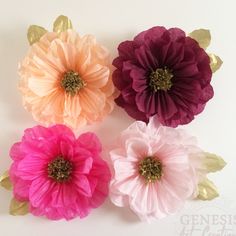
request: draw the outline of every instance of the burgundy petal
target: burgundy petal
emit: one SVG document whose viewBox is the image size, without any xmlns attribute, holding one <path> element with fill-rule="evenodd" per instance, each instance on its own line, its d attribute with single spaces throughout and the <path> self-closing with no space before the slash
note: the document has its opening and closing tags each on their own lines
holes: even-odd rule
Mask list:
<svg viewBox="0 0 236 236">
<path fill-rule="evenodd" d="M 135 50 L 135 55 L 139 63 L 144 69 L 152 71 L 153 70 L 156 68 L 157 68 L 157 61 L 155 57 L 153 57 L 153 56 L 149 49 L 142 45 L 142 46 Z"/>
<path fill-rule="evenodd" d="M 151 90 L 147 89 L 145 91 L 138 93 L 137 92 L 136 99 L 136 103 L 139 110 L 149 115 L 150 116 L 156 113 L 156 104 L 155 93 L 150 93 L 150 91 Z"/>
<path fill-rule="evenodd" d="M 147 77 L 148 79 L 147 74 L 147 72 L 145 70 L 141 69 L 137 70 L 133 70 L 130 72 L 130 76 L 133 80 L 132 87 L 135 91 L 140 92 L 144 91 L 148 86 Z"/>
</svg>

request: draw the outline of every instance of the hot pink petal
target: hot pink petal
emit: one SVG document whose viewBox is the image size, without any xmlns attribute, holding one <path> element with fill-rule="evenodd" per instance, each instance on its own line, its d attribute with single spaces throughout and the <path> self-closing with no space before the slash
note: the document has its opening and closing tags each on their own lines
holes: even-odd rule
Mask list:
<svg viewBox="0 0 236 236">
<path fill-rule="evenodd" d="M 11 157 L 14 161 L 17 161 L 21 160 L 24 156 L 25 155 L 20 152 L 22 152 L 21 147 L 21 143 L 19 142 L 17 143 L 15 143 L 11 148 L 9 153 Z"/>
<path fill-rule="evenodd" d="M 85 147 L 91 151 L 91 152 L 96 153 L 100 153 L 102 149 L 101 144 L 99 140 L 96 135 L 92 134 L 94 133 L 86 132 L 88 133 L 85 133 L 79 136 L 78 141 L 77 141 L 80 146 Z"/>
<path fill-rule="evenodd" d="M 20 161 L 17 167 L 16 174 L 17 175 L 22 176 L 22 179 L 28 180 L 32 180 L 32 181 L 36 178 L 43 176 L 45 176 L 47 168 L 47 160 L 43 160 L 39 157 L 41 156 L 27 154 L 24 159 Z"/>
<path fill-rule="evenodd" d="M 89 173 L 93 166 L 93 161 L 92 157 L 87 157 L 83 158 L 79 158 L 81 159 L 75 163 L 74 164 L 74 169 L 76 170 L 74 170 L 76 174 L 89 174 Z"/>
<path fill-rule="evenodd" d="M 92 196 L 92 192 L 90 186 L 90 184 L 88 178 L 84 175 L 76 175 L 78 176 L 74 177 L 75 186 L 76 186 L 78 192 L 82 195 L 87 196 L 85 197 L 90 197 Z"/>
</svg>

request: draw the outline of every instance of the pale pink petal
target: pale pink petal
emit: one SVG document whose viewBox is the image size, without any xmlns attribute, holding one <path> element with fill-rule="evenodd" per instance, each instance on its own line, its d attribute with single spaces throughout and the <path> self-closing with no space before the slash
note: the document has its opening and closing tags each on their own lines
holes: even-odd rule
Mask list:
<svg viewBox="0 0 236 236">
<path fill-rule="evenodd" d="M 127 140 L 126 143 L 127 157 L 130 159 L 136 159 L 137 161 L 141 159 L 142 158 L 152 155 L 151 148 L 149 144 L 145 141 L 139 138 L 135 138 L 135 137 Z"/>
<path fill-rule="evenodd" d="M 158 193 L 156 192 L 156 188 L 155 184 L 151 184 L 149 185 L 143 184 L 137 191 L 135 196 L 130 199 L 130 206 L 133 211 L 137 214 L 142 221 L 150 221 L 150 219 L 155 218 L 161 219 L 162 218 L 166 216 L 166 212 L 165 214 L 161 209 L 160 204 L 158 200 Z"/>
<path fill-rule="evenodd" d="M 124 207 L 129 206 L 129 196 L 127 195 L 122 195 L 120 192 L 113 188 L 111 188 L 110 191 L 110 196 L 111 200 L 116 206 L 120 207 Z M 111 181 L 111 187 L 113 183 Z"/>
<path fill-rule="evenodd" d="M 136 162 L 128 161 L 129 160 L 122 158 L 124 159 L 119 159 L 115 161 L 114 161 L 113 165 L 115 172 L 114 178 L 117 180 L 123 180 L 132 176 L 137 173 L 138 169 L 137 163 Z"/>
</svg>

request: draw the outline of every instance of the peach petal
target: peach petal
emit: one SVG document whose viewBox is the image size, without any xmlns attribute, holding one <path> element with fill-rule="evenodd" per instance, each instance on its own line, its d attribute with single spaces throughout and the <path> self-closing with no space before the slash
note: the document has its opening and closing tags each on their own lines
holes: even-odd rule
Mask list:
<svg viewBox="0 0 236 236">
<path fill-rule="evenodd" d="M 79 94 L 81 106 L 83 107 L 85 112 L 87 113 L 91 113 L 92 110 L 93 111 L 98 112 L 102 110 L 104 108 L 105 98 L 103 94 L 97 89 L 94 89 L 92 90 L 87 87 L 85 87 Z M 93 113 L 95 112 L 92 112 Z"/>
<path fill-rule="evenodd" d="M 57 81 L 53 78 L 29 78 L 29 85 L 28 85 L 31 90 L 37 95 L 41 97 L 46 96 L 50 94 L 57 89 L 56 87 Z"/>
<path fill-rule="evenodd" d="M 110 73 L 109 69 L 107 67 L 99 65 L 95 65 L 88 68 L 86 75 L 83 75 L 83 80 L 87 83 L 89 87 L 94 88 L 100 88 L 106 85 L 109 77 Z"/>
<path fill-rule="evenodd" d="M 80 99 L 78 95 L 74 96 L 68 95 L 66 95 L 65 102 L 65 112 L 67 116 L 75 118 L 79 116 L 81 111 L 81 108 L 79 99 Z"/>
</svg>

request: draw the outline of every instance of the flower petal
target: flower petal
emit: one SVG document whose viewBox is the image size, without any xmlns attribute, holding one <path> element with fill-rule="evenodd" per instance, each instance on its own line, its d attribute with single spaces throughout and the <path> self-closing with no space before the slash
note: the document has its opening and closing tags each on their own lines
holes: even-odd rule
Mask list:
<svg viewBox="0 0 236 236">
<path fill-rule="evenodd" d="M 95 134 L 91 132 L 89 132 L 81 134 L 77 140 L 78 145 L 91 151 L 94 153 L 100 153 L 102 151 L 102 147 L 100 142 L 98 138 Z"/>
<path fill-rule="evenodd" d="M 40 158 L 40 157 L 36 155 L 28 154 L 24 159 L 19 162 L 17 169 L 17 175 L 21 176 L 22 179 L 29 180 L 33 180 L 42 176 L 45 175 L 47 168 L 47 160 L 44 160 Z"/>
<path fill-rule="evenodd" d="M 90 184 L 87 177 L 84 175 L 76 175 L 74 178 L 75 184 L 77 191 L 84 196 L 89 197 L 93 196 L 92 195 L 92 193 L 91 189 Z"/>
<path fill-rule="evenodd" d="M 51 182 L 49 179 L 41 177 L 37 178 L 32 182 L 32 183 L 29 190 L 29 199 L 32 206 L 37 207 L 43 208 L 47 206 L 51 199 L 51 192 L 55 185 L 55 183 Z"/>
<path fill-rule="evenodd" d="M 90 88 L 100 88 L 106 85 L 108 81 L 110 73 L 109 68 L 101 65 L 96 64 L 96 65 L 91 66 L 86 72 L 86 74 L 84 74 L 82 78 L 87 84 Z"/>
<path fill-rule="evenodd" d="M 101 111 L 104 107 L 105 103 L 105 99 L 104 94 L 99 91 L 98 89 L 94 89 L 92 90 L 87 87 L 86 87 L 79 93 L 80 99 L 80 103 L 82 108 L 84 112 L 89 113 L 96 113 Z"/>
<path fill-rule="evenodd" d="M 93 162 L 93 158 L 92 157 L 88 157 L 84 159 L 80 157 L 80 160 L 77 160 L 74 164 L 75 171 L 74 169 L 73 173 L 76 174 L 89 174 L 91 169 L 92 169 Z"/>
<path fill-rule="evenodd" d="M 56 79 L 54 78 L 35 78 L 31 77 L 33 78 L 29 78 L 28 85 L 31 90 L 36 94 L 41 97 L 46 96 L 50 94 L 56 90 L 57 88 L 57 83 L 58 83 Z"/>
<path fill-rule="evenodd" d="M 76 118 L 80 115 L 81 111 L 80 99 L 78 95 L 72 96 L 67 94 L 65 100 L 65 104 L 64 109 L 65 107 L 64 114 L 66 116 L 70 116 L 68 117 Z"/>
</svg>

